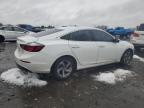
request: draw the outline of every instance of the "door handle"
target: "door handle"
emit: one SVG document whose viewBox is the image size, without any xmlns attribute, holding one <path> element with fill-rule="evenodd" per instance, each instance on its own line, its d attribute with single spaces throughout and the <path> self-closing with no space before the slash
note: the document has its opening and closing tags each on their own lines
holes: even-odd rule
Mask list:
<svg viewBox="0 0 144 108">
<path fill-rule="evenodd" d="M 99 46 L 99 48 L 104 48 L 106 46 Z"/>
<path fill-rule="evenodd" d="M 81 48 L 78 46 L 74 46 L 71 48 Z"/>
</svg>

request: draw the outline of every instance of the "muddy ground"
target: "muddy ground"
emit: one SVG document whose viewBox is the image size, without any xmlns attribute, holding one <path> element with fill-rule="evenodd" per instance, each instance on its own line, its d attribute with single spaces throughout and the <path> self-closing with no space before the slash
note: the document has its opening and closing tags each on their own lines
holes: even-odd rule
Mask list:
<svg viewBox="0 0 144 108">
<path fill-rule="evenodd" d="M 139 60 L 134 59 L 131 66 L 127 67 L 123 67 L 118 64 L 114 64 L 103 66 L 75 72 L 71 78 L 64 81 L 57 81 L 50 77 L 51 76 L 44 78 L 48 81 L 48 85 L 44 87 L 37 87 L 27 88 L 11 85 L 0 81 L 0 108 L 144 108 L 144 62 L 140 62 Z M 119 82 L 114 85 L 107 84 L 101 83 L 103 82 L 94 81 L 91 76 L 91 75 L 95 75 L 101 72 L 109 71 L 114 70 L 119 68 L 123 69 L 127 69 L 135 72 L 137 75 L 133 77 L 127 79 L 123 82 Z M 16 47 L 16 43 L 2 43 L 4 44 L 0 44 L 0 74 L 4 71 L 16 67 L 14 60 L 13 53 Z M 144 51 L 139 51 L 141 52 L 136 52 L 137 55 L 144 58 Z"/>
</svg>

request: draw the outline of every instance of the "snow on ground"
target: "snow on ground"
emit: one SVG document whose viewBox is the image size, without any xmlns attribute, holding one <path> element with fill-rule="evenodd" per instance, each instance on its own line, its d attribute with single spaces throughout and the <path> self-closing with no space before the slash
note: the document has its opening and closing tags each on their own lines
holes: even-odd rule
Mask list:
<svg viewBox="0 0 144 108">
<path fill-rule="evenodd" d="M 134 75 L 135 74 L 131 71 L 122 69 L 118 69 L 113 72 L 101 73 L 98 75 L 93 75 L 91 76 L 95 79 L 94 80 L 106 83 L 110 84 L 114 84 L 119 81 L 120 82 L 124 81 L 127 77 L 130 77 Z"/>
<path fill-rule="evenodd" d="M 12 68 L 14 69 L 9 69 L 9 70 L 2 73 L 0 77 L 3 81 L 11 84 L 22 86 L 26 87 L 37 86 L 43 86 L 47 85 L 47 82 L 42 80 L 40 80 L 38 79 L 38 75 L 33 73 L 24 74 L 21 70 L 17 68 Z"/>
<path fill-rule="evenodd" d="M 137 59 L 143 62 L 144 62 L 144 58 L 137 56 L 139 55 L 134 55 L 133 58 Z"/>
</svg>

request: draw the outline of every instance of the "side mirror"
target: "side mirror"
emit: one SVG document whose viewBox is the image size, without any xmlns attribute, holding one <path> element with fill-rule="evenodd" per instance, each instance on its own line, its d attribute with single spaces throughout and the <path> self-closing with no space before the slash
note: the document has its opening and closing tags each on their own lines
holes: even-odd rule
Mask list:
<svg viewBox="0 0 144 108">
<path fill-rule="evenodd" d="M 115 43 L 119 43 L 120 40 L 117 38 L 116 38 L 112 41 Z"/>
</svg>

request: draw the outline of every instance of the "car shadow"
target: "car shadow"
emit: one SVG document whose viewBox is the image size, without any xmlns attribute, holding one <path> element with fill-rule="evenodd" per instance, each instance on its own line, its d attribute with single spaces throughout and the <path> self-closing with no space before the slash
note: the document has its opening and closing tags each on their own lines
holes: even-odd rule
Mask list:
<svg viewBox="0 0 144 108">
<path fill-rule="evenodd" d="M 137 49 L 135 49 L 135 54 L 139 56 L 144 58 L 144 48 L 139 49 L 141 50 Z"/>
<path fill-rule="evenodd" d="M 91 68 L 84 69 L 73 72 L 73 73 L 69 78 L 64 80 L 59 80 L 62 81 L 69 81 L 71 79 L 78 79 L 87 78 L 91 75 L 95 74 L 96 75 L 100 73 L 101 73 L 105 72 L 103 73 L 112 72 L 113 70 L 120 69 L 130 70 L 132 66 L 131 65 L 127 66 L 123 65 L 119 63 L 114 63 L 112 64 L 111 64 L 100 66 L 95 67 Z M 52 75 L 53 74 L 39 74 L 39 76 L 41 80 L 45 80 L 49 82 L 50 81 L 57 80 L 53 78 Z M 57 81 L 59 81 L 58 79 Z"/>
<path fill-rule="evenodd" d="M 6 43 L 0 43 L 0 53 L 4 51 L 6 46 Z"/>
</svg>

